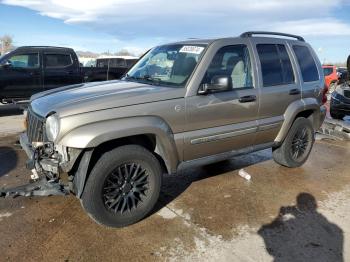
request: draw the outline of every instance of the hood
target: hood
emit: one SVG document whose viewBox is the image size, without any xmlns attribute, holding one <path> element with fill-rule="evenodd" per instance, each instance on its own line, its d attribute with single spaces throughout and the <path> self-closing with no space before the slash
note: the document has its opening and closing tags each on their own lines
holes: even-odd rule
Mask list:
<svg viewBox="0 0 350 262">
<path fill-rule="evenodd" d="M 99 82 L 69 86 L 59 88 L 40 93 L 32 97 L 30 106 L 35 113 L 41 116 L 45 117 L 52 112 L 58 113 L 61 117 L 99 110 L 153 102 L 184 97 L 185 93 L 185 88 L 180 88 L 159 86 L 133 82 L 119 80 L 117 81 L 111 81 Z"/>
</svg>

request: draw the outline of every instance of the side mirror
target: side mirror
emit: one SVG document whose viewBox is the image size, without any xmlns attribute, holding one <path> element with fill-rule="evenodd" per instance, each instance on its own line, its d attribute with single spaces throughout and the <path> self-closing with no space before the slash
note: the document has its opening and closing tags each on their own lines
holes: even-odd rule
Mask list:
<svg viewBox="0 0 350 262">
<path fill-rule="evenodd" d="M 232 90 L 232 78 L 229 76 L 215 76 L 211 79 L 211 83 L 206 83 L 202 85 L 198 92 L 199 94 L 203 95 L 207 94 L 211 92 L 220 92 Z"/>
<path fill-rule="evenodd" d="M 12 67 L 12 64 L 10 60 L 6 60 L 1 66 L 1 67 L 6 68 Z"/>
</svg>

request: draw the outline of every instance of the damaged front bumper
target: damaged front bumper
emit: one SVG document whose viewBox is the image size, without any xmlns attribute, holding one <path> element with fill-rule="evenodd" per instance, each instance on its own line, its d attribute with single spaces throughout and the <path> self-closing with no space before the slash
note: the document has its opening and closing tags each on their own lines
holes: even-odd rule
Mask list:
<svg viewBox="0 0 350 262">
<path fill-rule="evenodd" d="M 69 194 L 69 187 L 61 183 L 59 179 L 59 161 L 58 157 L 42 157 L 45 144 L 43 143 L 36 143 L 34 148 L 32 144 L 30 144 L 26 133 L 22 133 L 19 138 L 19 141 L 22 148 L 26 153 L 28 157 L 28 159 L 26 163 L 26 167 L 32 172 L 31 179 L 30 183 L 25 185 L 13 188 L 5 189 L 0 189 L 0 197 L 5 197 L 10 196 L 14 197 L 19 196 L 39 196 L 60 195 L 64 195 Z"/>
<path fill-rule="evenodd" d="M 26 133 L 22 133 L 19 137 L 19 141 L 22 148 L 26 153 L 28 157 L 26 164 L 27 169 L 34 171 L 33 170 L 33 169 L 41 172 L 50 172 L 54 174 L 58 174 L 59 172 L 59 166 L 58 159 L 50 158 L 48 158 L 40 159 L 40 155 L 38 153 L 39 148 L 43 146 L 44 145 L 39 145 L 35 148 L 30 144 Z"/>
<path fill-rule="evenodd" d="M 12 188 L 6 189 L 1 189 L 0 192 L 0 197 L 12 197 L 23 196 L 27 197 L 34 196 L 42 196 L 61 195 L 65 195 L 69 194 L 69 190 L 63 185 L 58 182 L 50 181 L 48 181 L 45 177 L 41 177 L 39 180 L 31 182 L 31 183 L 24 185 Z"/>
</svg>

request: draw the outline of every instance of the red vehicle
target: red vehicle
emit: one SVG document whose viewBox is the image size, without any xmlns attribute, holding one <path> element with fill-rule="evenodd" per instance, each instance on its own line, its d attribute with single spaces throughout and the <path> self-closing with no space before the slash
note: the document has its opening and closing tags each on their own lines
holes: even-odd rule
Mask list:
<svg viewBox="0 0 350 262">
<path fill-rule="evenodd" d="M 332 65 L 324 65 L 322 66 L 324 73 L 325 79 L 325 83 L 329 91 L 329 93 L 332 93 L 334 90 L 338 81 L 339 77 L 339 75 L 337 71 L 337 67 Z"/>
</svg>

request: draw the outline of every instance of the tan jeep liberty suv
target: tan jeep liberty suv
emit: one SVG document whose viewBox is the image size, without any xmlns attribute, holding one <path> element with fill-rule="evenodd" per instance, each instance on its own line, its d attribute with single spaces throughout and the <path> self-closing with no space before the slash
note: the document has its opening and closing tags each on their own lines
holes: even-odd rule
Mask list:
<svg viewBox="0 0 350 262">
<path fill-rule="evenodd" d="M 84 209 L 98 223 L 113 227 L 122 227 L 136 222 L 143 218 L 152 210 L 159 196 L 163 173 L 172 174 L 192 163 L 200 165 L 267 148 L 272 148 L 274 160 L 279 164 L 288 167 L 299 167 L 307 160 L 314 142 L 315 132 L 323 122 L 326 110 L 324 106 L 324 79 L 322 67 L 313 49 L 299 36 L 269 32 L 247 32 L 238 37 L 203 40 L 195 39 L 158 46 L 146 53 L 128 72 L 122 80 L 68 86 L 38 94 L 32 97 L 27 116 L 27 131 L 20 136 L 21 145 L 28 155 L 27 167 L 33 172 L 32 178 L 34 182 L 25 186 L 2 191 L 3 196 L 24 195 L 52 195 L 73 193 L 80 199 Z M 64 183 L 63 174 L 68 174 L 68 180 Z"/>
</svg>

